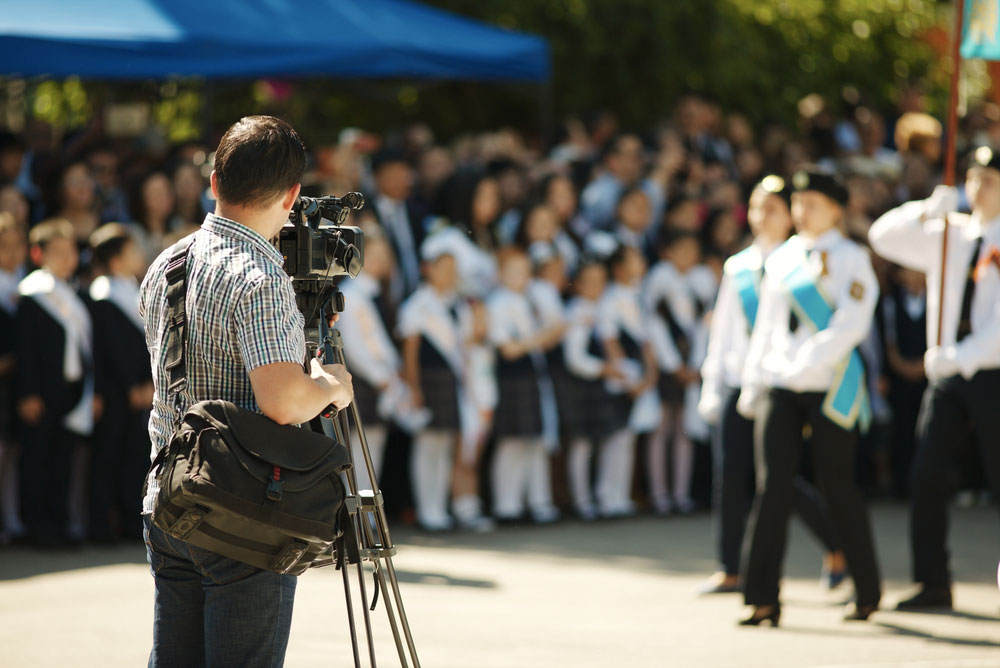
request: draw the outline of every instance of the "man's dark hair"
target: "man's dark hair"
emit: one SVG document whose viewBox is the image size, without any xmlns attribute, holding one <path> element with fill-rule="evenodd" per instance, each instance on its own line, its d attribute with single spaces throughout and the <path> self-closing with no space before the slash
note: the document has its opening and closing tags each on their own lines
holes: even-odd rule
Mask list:
<svg viewBox="0 0 1000 668">
<path fill-rule="evenodd" d="M 270 116 L 249 116 L 241 119 L 229 128 L 221 140 L 215 154 L 215 168 L 219 199 L 228 204 L 257 208 L 265 208 L 278 196 L 299 183 L 305 169 L 305 147 L 294 129 L 284 121 Z"/>
<path fill-rule="evenodd" d="M 95 259 L 100 266 L 107 269 L 111 260 L 120 255 L 128 243 L 133 241 L 131 234 L 125 226 L 119 223 L 107 223 L 93 232 L 89 238 L 89 243 L 93 250 Z"/>
</svg>

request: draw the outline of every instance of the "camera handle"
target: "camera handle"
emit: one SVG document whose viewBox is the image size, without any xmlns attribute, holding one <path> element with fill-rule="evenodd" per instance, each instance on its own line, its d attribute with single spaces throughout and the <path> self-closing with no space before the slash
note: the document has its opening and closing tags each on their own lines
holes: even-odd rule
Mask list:
<svg viewBox="0 0 1000 668">
<path fill-rule="evenodd" d="M 407 653 L 414 668 L 421 668 L 405 611 L 392 558 L 397 550 L 392 542 L 384 509 L 383 496 L 379 488 L 365 432 L 357 406 L 353 402 L 347 409 L 338 411 L 331 404 L 313 424 L 314 430 L 318 423 L 323 432 L 347 446 L 352 466 L 346 473 L 349 494 L 345 502 L 359 543 L 357 551 L 360 556 L 356 565 L 371 668 L 377 668 L 369 610 L 375 609 L 380 589 L 384 594 L 384 605 L 402 668 L 409 668 Z M 309 279 L 293 281 L 300 311 L 313 317 L 305 325 L 308 357 L 314 357 L 321 347 L 325 362 L 346 365 L 341 332 L 328 326 L 328 314 L 343 312 L 344 296 L 338 289 L 326 282 Z M 353 421 L 360 444 L 360 449 L 372 486 L 371 490 L 358 490 L 349 419 Z M 342 569 L 350 630 L 356 668 L 361 668 L 346 560 Z M 369 609 L 363 569 L 364 560 L 372 563 L 375 586 L 372 602 Z"/>
</svg>

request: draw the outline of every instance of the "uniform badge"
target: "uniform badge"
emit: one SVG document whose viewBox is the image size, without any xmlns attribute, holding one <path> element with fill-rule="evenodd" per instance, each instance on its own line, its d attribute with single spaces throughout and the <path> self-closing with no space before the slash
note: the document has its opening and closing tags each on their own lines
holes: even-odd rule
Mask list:
<svg viewBox="0 0 1000 668">
<path fill-rule="evenodd" d="M 860 300 L 863 298 L 865 290 L 863 285 L 859 281 L 855 281 L 851 284 L 849 293 L 851 297 L 856 300 Z"/>
</svg>

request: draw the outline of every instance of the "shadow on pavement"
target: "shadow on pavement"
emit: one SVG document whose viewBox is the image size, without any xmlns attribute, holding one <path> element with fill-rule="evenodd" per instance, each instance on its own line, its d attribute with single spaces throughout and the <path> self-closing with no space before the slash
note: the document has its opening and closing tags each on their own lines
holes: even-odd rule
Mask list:
<svg viewBox="0 0 1000 668">
<path fill-rule="evenodd" d="M 125 564 L 146 564 L 146 554 L 144 545 L 140 542 L 129 542 L 109 546 L 85 545 L 67 548 L 39 548 L 23 545 L 8 546 L 0 549 L 0 581 L 7 581 L 60 572 Z"/>
<path fill-rule="evenodd" d="M 975 639 L 955 637 L 935 634 L 907 627 L 897 624 L 876 621 L 875 624 L 893 633 L 904 636 L 920 638 L 931 642 L 965 646 L 980 647 L 995 647 L 1000 648 L 1000 642 L 984 639 Z M 976 614 L 975 618 L 993 621 L 996 621 L 995 618 L 984 617 Z"/>
</svg>

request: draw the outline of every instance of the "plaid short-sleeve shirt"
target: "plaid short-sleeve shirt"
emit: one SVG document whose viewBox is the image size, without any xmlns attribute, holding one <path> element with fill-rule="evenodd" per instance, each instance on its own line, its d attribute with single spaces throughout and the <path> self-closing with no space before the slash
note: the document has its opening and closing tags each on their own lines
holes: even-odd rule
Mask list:
<svg viewBox="0 0 1000 668">
<path fill-rule="evenodd" d="M 217 399 L 226 400 L 248 410 L 259 411 L 249 377 L 250 370 L 264 365 L 281 362 L 303 363 L 305 359 L 304 319 L 297 307 L 291 281 L 282 268 L 283 258 L 273 245 L 256 232 L 241 224 L 209 213 L 189 250 L 187 269 L 186 317 L 187 345 L 185 352 L 187 387 L 181 396 L 182 410 L 201 400 Z M 168 397 L 169 375 L 166 370 L 167 309 L 165 268 L 173 249 L 163 252 L 150 267 L 140 289 L 140 313 L 145 324 L 146 342 L 151 354 L 153 383 L 155 392 L 149 428 L 152 445 L 151 459 L 168 441 L 173 429 L 174 412 Z M 143 505 L 143 513 L 151 513 L 153 500 L 158 490 L 155 479 L 151 477 Z"/>
</svg>

